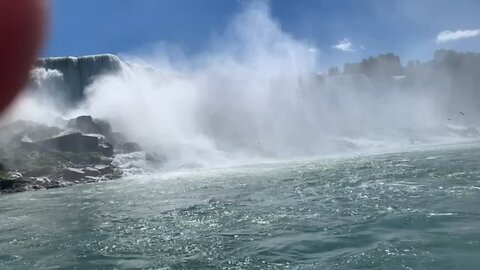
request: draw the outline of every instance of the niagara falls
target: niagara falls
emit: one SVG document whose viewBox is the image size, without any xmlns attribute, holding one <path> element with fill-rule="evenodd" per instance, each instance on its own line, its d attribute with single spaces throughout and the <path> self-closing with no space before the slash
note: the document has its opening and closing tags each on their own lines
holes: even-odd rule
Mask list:
<svg viewBox="0 0 480 270">
<path fill-rule="evenodd" d="M 477 15 L 480 4 L 473 0 L 447 1 L 387 1 L 187 0 L 93 1 L 29 0 L 22 4 L 0 4 L 0 92 L 0 269 L 480 269 L 480 20 Z"/>
</svg>

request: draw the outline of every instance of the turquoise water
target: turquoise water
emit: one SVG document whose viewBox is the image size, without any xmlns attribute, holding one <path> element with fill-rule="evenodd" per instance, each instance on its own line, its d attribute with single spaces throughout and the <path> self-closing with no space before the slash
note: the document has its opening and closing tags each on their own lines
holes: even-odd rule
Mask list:
<svg viewBox="0 0 480 270">
<path fill-rule="evenodd" d="M 478 145 L 456 146 L 401 153 L 289 162 L 204 171 L 153 175 L 91 185 L 84 185 L 54 190 L 0 196 L 0 269 L 480 269 L 480 149 Z"/>
</svg>

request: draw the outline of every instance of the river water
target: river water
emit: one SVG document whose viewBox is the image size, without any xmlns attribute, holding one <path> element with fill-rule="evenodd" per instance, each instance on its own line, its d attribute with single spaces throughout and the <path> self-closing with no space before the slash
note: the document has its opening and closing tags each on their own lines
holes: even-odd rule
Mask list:
<svg viewBox="0 0 480 270">
<path fill-rule="evenodd" d="M 480 146 L 476 144 L 451 146 L 431 147 L 396 153 L 289 161 L 229 168 L 143 175 L 100 184 L 82 185 L 54 190 L 0 196 L 0 269 L 480 269 Z"/>
</svg>

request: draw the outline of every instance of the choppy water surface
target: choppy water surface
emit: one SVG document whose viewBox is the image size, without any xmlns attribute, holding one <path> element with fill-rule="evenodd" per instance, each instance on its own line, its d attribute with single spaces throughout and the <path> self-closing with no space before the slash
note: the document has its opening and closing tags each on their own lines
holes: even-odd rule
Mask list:
<svg viewBox="0 0 480 270">
<path fill-rule="evenodd" d="M 411 152 L 349 158 L 289 162 L 209 171 L 150 176 L 92 185 L 86 185 L 56 190 L 0 196 L 0 269 L 480 269 L 480 149 L 476 144 Z"/>
</svg>

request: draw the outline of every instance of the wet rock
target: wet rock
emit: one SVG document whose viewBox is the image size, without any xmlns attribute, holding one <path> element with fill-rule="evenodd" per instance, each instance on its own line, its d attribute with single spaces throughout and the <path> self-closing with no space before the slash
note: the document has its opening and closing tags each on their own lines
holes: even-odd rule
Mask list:
<svg viewBox="0 0 480 270">
<path fill-rule="evenodd" d="M 72 168 L 68 168 L 64 170 L 63 175 L 64 179 L 68 181 L 76 181 L 81 179 L 85 176 L 85 172 L 81 169 Z"/>
<path fill-rule="evenodd" d="M 31 181 L 34 185 L 43 185 L 49 182 L 50 180 L 48 178 L 44 178 L 38 177 L 39 178 L 34 177 L 30 177 Z"/>
<path fill-rule="evenodd" d="M 90 176 L 86 176 L 85 179 L 87 183 L 95 183 L 100 181 L 101 179 L 100 177 Z"/>
<path fill-rule="evenodd" d="M 14 180 L 8 180 L 4 179 L 6 180 L 0 180 L 0 189 L 4 190 L 7 189 L 13 189 L 15 185 L 16 181 Z"/>
<path fill-rule="evenodd" d="M 122 177 L 123 173 L 121 170 L 114 170 L 112 174 L 110 175 L 109 179 L 118 179 Z"/>
<path fill-rule="evenodd" d="M 44 186 L 46 189 L 54 189 L 62 187 L 61 185 L 57 184 L 50 183 Z"/>
<path fill-rule="evenodd" d="M 34 169 L 28 171 L 23 174 L 23 176 L 28 177 L 36 177 L 45 176 L 50 174 L 53 173 L 53 169 L 50 167 L 42 167 Z"/>
<path fill-rule="evenodd" d="M 110 157 L 111 157 L 115 154 L 114 153 L 113 145 L 112 145 L 109 143 L 102 143 L 98 145 L 98 152 L 99 152 L 105 156 Z"/>
<path fill-rule="evenodd" d="M 111 165 L 113 161 L 113 158 L 111 157 L 102 156 L 99 158 L 98 165 Z"/>
<path fill-rule="evenodd" d="M 113 137 L 110 125 L 106 122 L 94 119 L 89 116 L 80 116 L 61 126 L 70 125 L 70 130 L 62 130 L 40 126 L 37 132 L 26 132 L 27 129 L 32 131 L 30 123 L 22 122 L 17 123 L 7 130 L 0 126 L 0 182 L 0 193 L 7 193 L 57 188 L 68 186 L 78 183 L 95 182 L 117 178 L 122 172 L 112 165 L 114 152 L 114 148 L 109 138 Z M 73 129 L 90 133 L 88 134 L 76 133 L 57 136 Z M 11 135 L 15 138 L 14 143 L 9 140 L 3 140 L 2 134 Z M 118 140 L 127 140 L 120 134 L 116 134 Z M 135 151 L 137 146 L 133 144 L 126 146 Z"/>
<path fill-rule="evenodd" d="M 127 142 L 122 145 L 120 149 L 123 153 L 130 153 L 142 151 L 142 149 L 139 144 L 131 142 Z"/>
<path fill-rule="evenodd" d="M 97 169 L 90 167 L 88 167 L 83 169 L 85 176 L 90 177 L 95 177 L 101 175 L 101 172 Z"/>
<path fill-rule="evenodd" d="M 61 182 L 57 180 L 53 180 L 48 182 L 44 185 L 46 189 L 50 189 L 59 188 L 66 186 L 66 184 Z"/>
<path fill-rule="evenodd" d="M 29 186 L 28 186 L 24 184 L 22 185 L 16 186 L 13 191 L 14 192 L 22 192 L 29 191 Z"/>
<path fill-rule="evenodd" d="M 93 168 L 99 171 L 102 175 L 108 174 L 112 174 L 114 171 L 114 167 L 110 165 L 97 165 Z"/>
<path fill-rule="evenodd" d="M 75 133 L 67 135 L 61 136 L 50 139 L 35 143 L 39 148 L 43 149 L 60 151 L 77 153 L 84 152 L 94 152 L 98 150 L 99 141 L 97 137 L 93 136 L 87 136 L 80 133 Z"/>
<path fill-rule="evenodd" d="M 93 118 L 90 116 L 79 116 L 79 117 L 69 120 L 67 127 L 73 129 L 77 130 L 83 133 L 99 133 L 98 128 L 94 122 L 93 123 Z"/>
<path fill-rule="evenodd" d="M 17 172 L 8 172 L 6 178 L 6 179 L 13 180 L 19 180 L 23 179 L 23 175 L 21 173 Z"/>
<path fill-rule="evenodd" d="M 112 129 L 109 123 L 105 121 L 94 119 L 88 115 L 83 115 L 85 116 L 80 116 L 74 119 L 72 119 L 68 122 L 67 127 L 82 132 L 80 133 L 95 134 L 109 135 L 112 133 Z"/>
<path fill-rule="evenodd" d="M 15 189 L 16 190 L 30 183 L 29 181 L 24 180 L 20 178 L 21 179 L 0 179 L 0 188 L 1 190 L 12 189 L 12 190 Z"/>
</svg>

